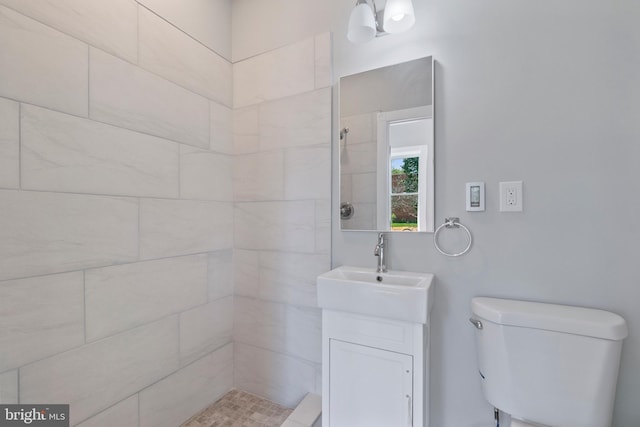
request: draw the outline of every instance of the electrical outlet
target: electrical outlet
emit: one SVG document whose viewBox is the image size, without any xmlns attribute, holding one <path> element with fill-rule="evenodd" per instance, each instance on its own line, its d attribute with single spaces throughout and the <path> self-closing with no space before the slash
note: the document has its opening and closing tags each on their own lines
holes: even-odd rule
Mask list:
<svg viewBox="0 0 640 427">
<path fill-rule="evenodd" d="M 517 192 L 515 188 L 510 186 L 507 186 L 505 192 L 505 201 L 507 206 L 516 206 L 517 204 Z"/>
<path fill-rule="evenodd" d="M 499 186 L 500 196 L 500 211 L 505 212 L 519 212 L 523 211 L 523 185 L 522 181 L 514 181 L 510 182 L 500 182 Z"/>
</svg>

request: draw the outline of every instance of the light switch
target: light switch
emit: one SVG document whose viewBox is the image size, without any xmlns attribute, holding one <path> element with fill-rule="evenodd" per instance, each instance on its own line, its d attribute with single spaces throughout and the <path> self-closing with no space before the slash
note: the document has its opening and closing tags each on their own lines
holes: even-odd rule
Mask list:
<svg viewBox="0 0 640 427">
<path fill-rule="evenodd" d="M 471 182 L 466 184 L 466 211 L 485 211 L 485 182 Z"/>
</svg>

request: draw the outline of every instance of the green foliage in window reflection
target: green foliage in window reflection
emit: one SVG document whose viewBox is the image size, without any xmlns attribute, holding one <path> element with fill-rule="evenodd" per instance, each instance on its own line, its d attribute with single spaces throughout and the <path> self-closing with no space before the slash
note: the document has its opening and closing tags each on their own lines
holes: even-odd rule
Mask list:
<svg viewBox="0 0 640 427">
<path fill-rule="evenodd" d="M 414 157 L 410 158 L 403 158 L 401 167 L 394 166 L 392 170 L 392 194 L 413 193 L 417 193 L 419 188 L 418 177 L 418 171 L 419 157 Z"/>
<path fill-rule="evenodd" d="M 410 193 L 414 193 L 418 192 L 418 177 L 419 157 L 413 157 L 411 158 L 405 158 L 403 162 L 402 169 L 406 175 L 405 184 L 405 192 Z"/>
<path fill-rule="evenodd" d="M 392 230 L 414 230 L 417 226 L 418 200 L 418 195 L 419 183 L 418 179 L 419 157 L 409 157 L 411 158 L 397 159 L 396 163 L 392 167 L 392 172 L 391 183 L 392 187 L 391 204 L 391 226 Z M 402 165 L 398 163 L 402 159 Z"/>
</svg>

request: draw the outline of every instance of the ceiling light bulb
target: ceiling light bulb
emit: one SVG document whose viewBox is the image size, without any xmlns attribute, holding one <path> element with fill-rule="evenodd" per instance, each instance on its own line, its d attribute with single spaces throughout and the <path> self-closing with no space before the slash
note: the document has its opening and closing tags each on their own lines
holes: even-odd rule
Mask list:
<svg viewBox="0 0 640 427">
<path fill-rule="evenodd" d="M 388 0 L 385 7 L 384 12 L 383 27 L 385 32 L 392 33 L 396 33 L 405 31 L 411 28 L 415 22 L 415 18 L 413 6 L 411 0 Z"/>
<path fill-rule="evenodd" d="M 376 34 L 376 25 L 373 11 L 369 5 L 365 3 L 359 3 L 352 11 L 349 20 L 347 35 L 347 37 L 351 42 L 358 43 L 364 43 L 374 38 Z"/>
</svg>

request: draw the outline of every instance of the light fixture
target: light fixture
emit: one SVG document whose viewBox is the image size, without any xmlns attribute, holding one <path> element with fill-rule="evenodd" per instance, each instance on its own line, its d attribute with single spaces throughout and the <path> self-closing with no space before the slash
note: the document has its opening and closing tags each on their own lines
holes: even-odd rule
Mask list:
<svg viewBox="0 0 640 427">
<path fill-rule="evenodd" d="M 405 31 L 411 28 L 415 22 L 415 17 L 412 2 L 411 0 L 388 0 L 384 12 L 383 25 L 385 31 L 389 33 L 396 33 Z"/>
<path fill-rule="evenodd" d="M 362 43 L 367 42 L 377 37 L 391 33 L 397 33 L 405 31 L 411 28 L 415 22 L 415 16 L 411 0 L 388 0 L 384 9 L 379 12 L 382 16 L 382 21 L 379 20 L 379 15 L 375 4 L 375 0 L 357 0 L 356 5 L 350 15 L 347 33 L 347 38 L 354 43 Z"/>
<path fill-rule="evenodd" d="M 375 3 L 373 4 L 374 10 L 367 4 L 366 0 L 358 0 L 355 7 L 352 11 L 349 20 L 347 36 L 350 41 L 354 43 L 364 43 L 374 38 L 378 32 L 377 27 L 377 14 L 375 10 Z"/>
</svg>

